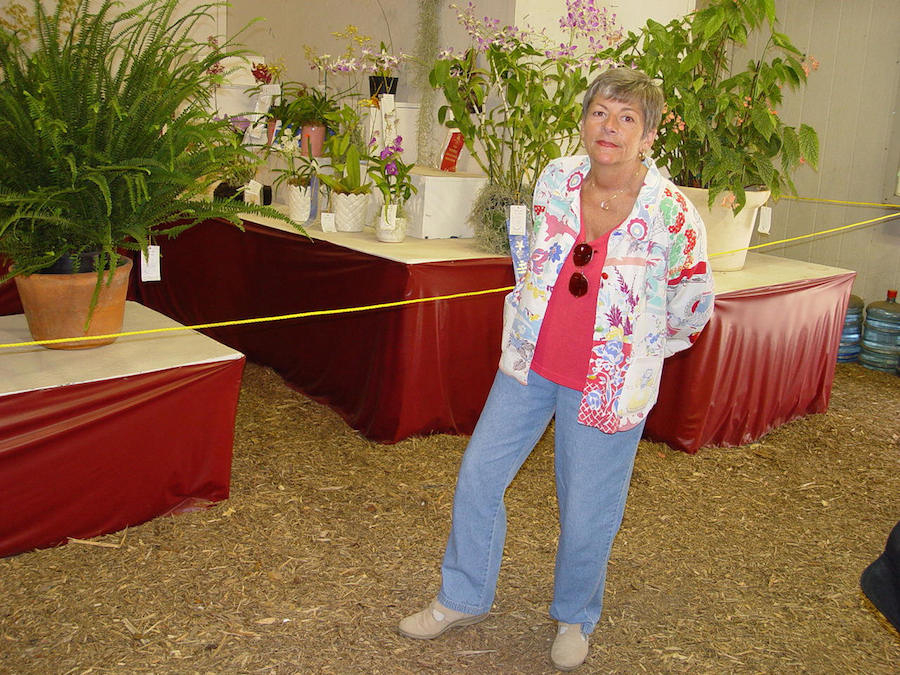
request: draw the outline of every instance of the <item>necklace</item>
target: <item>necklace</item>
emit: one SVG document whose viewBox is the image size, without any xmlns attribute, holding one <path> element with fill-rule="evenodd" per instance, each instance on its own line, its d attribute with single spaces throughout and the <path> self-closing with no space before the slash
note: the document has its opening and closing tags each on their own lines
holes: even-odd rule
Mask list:
<svg viewBox="0 0 900 675">
<path fill-rule="evenodd" d="M 642 167 L 640 165 L 638 168 L 626 182 L 624 186 L 614 192 L 605 199 L 601 200 L 599 205 L 602 210 L 607 211 L 610 209 L 610 203 L 627 190 L 633 178 L 637 176 Z M 591 181 L 594 185 L 595 189 L 599 189 L 595 182 Z"/>
</svg>

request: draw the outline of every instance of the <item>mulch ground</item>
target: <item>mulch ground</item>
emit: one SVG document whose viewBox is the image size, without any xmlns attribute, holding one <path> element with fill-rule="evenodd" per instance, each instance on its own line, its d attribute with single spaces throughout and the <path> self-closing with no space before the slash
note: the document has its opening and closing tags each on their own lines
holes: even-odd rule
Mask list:
<svg viewBox="0 0 900 675">
<path fill-rule="evenodd" d="M 330 410 L 287 388 L 273 371 L 250 364 L 245 373 L 237 422 L 231 498 L 210 509 L 156 520 L 99 539 L 0 559 L 0 673 L 552 673 L 547 655 L 555 627 L 548 614 L 557 527 L 550 434 L 544 437 L 508 491 L 509 532 L 496 603 L 488 620 L 425 643 L 402 638 L 394 629 L 399 618 L 422 607 L 438 590 L 439 562 L 448 529 L 454 479 L 467 438 L 439 435 L 386 446 L 364 440 Z M 583 673 L 896 673 L 900 668 L 900 637 L 867 602 L 857 586 L 860 573 L 883 549 L 888 534 L 900 515 L 900 377 L 839 364 L 829 412 L 788 423 L 753 444 L 736 448 L 705 448 L 693 457 L 650 442 L 641 442 L 624 523 L 613 549 L 604 610 Z"/>
</svg>

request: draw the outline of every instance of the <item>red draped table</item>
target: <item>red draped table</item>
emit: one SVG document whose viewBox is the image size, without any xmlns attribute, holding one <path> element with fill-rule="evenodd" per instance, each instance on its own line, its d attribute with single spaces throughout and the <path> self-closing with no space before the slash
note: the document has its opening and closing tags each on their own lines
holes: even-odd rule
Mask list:
<svg viewBox="0 0 900 675">
<path fill-rule="evenodd" d="M 376 310 L 212 329 L 205 332 L 247 355 L 250 360 L 272 367 L 292 386 L 335 409 L 352 426 L 368 438 L 382 442 L 396 442 L 411 435 L 438 432 L 470 434 L 486 398 L 498 362 L 503 292 Z M 282 315 L 317 310 L 358 307 L 396 301 L 512 286 L 513 276 L 509 258 L 472 258 L 473 245 L 463 240 L 408 240 L 400 245 L 376 242 L 373 233 L 317 234 L 317 239 L 246 221 L 244 232 L 219 222 L 210 222 L 186 231 L 174 240 L 162 240 L 162 282 L 142 283 L 136 289 L 141 301 L 187 324 Z M 368 253 L 327 241 L 325 235 L 374 252 Z M 456 250 L 459 259 L 434 261 L 435 250 L 445 257 Z"/>
<path fill-rule="evenodd" d="M 228 497 L 234 425 L 244 356 L 192 330 L 156 334 L 122 337 L 110 345 L 90 350 L 61 351 L 34 346 L 0 349 L 0 556 L 63 543 L 69 538 L 88 538 Z M 173 320 L 130 301 L 126 306 L 125 331 L 178 326 Z M 30 337 L 22 314 L 0 317 L 0 344 L 29 341 Z"/>
<path fill-rule="evenodd" d="M 702 446 L 733 446 L 752 442 L 776 427 L 800 416 L 827 411 L 846 309 L 855 272 L 750 253 L 744 271 L 715 273 L 717 291 L 713 318 L 691 348 L 665 360 L 659 398 L 648 419 L 643 435 L 693 454 Z"/>
</svg>

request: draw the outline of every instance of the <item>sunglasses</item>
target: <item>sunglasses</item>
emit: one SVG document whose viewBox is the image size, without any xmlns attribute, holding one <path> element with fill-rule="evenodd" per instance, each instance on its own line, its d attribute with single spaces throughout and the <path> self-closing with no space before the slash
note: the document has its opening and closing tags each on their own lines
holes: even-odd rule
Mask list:
<svg viewBox="0 0 900 675">
<path fill-rule="evenodd" d="M 576 267 L 583 267 L 591 261 L 594 252 L 592 246 L 586 243 L 580 243 L 573 248 L 573 261 Z M 576 270 L 570 278 L 568 287 L 571 294 L 576 297 L 584 296 L 588 290 L 588 280 L 580 271 Z"/>
</svg>

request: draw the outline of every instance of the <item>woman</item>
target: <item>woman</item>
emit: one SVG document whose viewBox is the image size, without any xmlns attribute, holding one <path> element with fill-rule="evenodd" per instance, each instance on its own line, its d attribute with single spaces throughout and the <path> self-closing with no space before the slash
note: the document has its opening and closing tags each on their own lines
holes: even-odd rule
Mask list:
<svg viewBox="0 0 900 675">
<path fill-rule="evenodd" d="M 656 399 L 663 358 L 689 346 L 711 316 L 713 301 L 712 277 L 707 264 L 704 227 L 695 209 L 645 156 L 653 144 L 663 105 L 662 90 L 640 71 L 614 68 L 598 76 L 584 96 L 581 137 L 587 154 L 553 160 L 540 176 L 535 191 L 527 270 L 506 299 L 500 369 L 461 464 L 454 500 L 452 526 L 443 562 L 441 592 L 428 608 L 400 621 L 401 634 L 430 640 L 449 628 L 483 621 L 492 605 L 505 537 L 504 492 L 555 414 L 555 467 L 560 526 L 551 616 L 559 622 L 550 657 L 557 669 L 570 670 L 582 664 L 588 652 L 588 637 L 600 618 L 607 563 L 614 537 L 620 525 L 636 451 L 646 417 Z"/>
</svg>

